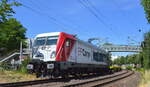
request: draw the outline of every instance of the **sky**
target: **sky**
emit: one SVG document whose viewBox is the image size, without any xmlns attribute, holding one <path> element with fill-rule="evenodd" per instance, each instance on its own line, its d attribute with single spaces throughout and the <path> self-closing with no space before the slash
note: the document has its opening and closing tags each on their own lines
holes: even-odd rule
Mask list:
<svg viewBox="0 0 150 87">
<path fill-rule="evenodd" d="M 115 44 L 127 45 L 130 43 L 139 44 L 143 39 L 143 33 L 149 31 L 150 25 L 148 24 L 146 19 L 144 10 L 141 4 L 140 5 L 140 0 L 19 0 L 17 1 L 23 4 L 23 6 L 17 7 L 13 7 L 16 12 L 17 13 L 13 16 L 19 21 L 20 21 L 27 30 L 26 34 L 28 38 L 34 38 L 37 34 L 51 32 L 66 32 L 72 34 L 77 34 L 77 35 L 79 39 L 87 41 L 89 37 L 90 38 L 97 37 L 103 39 L 105 40 L 103 41 L 109 42 Z M 138 31 L 141 30 L 141 32 Z"/>
</svg>

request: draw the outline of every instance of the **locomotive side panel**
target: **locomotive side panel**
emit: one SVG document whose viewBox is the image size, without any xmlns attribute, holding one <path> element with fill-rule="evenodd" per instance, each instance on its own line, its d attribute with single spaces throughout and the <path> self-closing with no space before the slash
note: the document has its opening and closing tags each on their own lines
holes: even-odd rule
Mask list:
<svg viewBox="0 0 150 87">
<path fill-rule="evenodd" d="M 76 49 L 77 53 L 76 51 L 77 59 L 77 63 L 82 63 L 91 64 L 92 62 L 92 56 L 93 58 L 92 53 L 92 48 L 86 44 L 78 40 L 77 43 L 77 48 Z"/>
<path fill-rule="evenodd" d="M 77 43 L 76 41 L 72 49 L 68 59 L 68 62 L 71 62 L 76 63 L 77 57 L 76 52 L 77 54 Z"/>
<path fill-rule="evenodd" d="M 103 50 L 101 50 L 97 48 L 96 48 L 93 46 L 82 41 L 78 40 L 77 40 L 73 48 L 73 50 L 72 50 L 68 60 L 68 62 L 80 63 L 85 64 L 94 64 L 107 65 L 107 55 L 109 54 L 104 53 Z"/>
</svg>

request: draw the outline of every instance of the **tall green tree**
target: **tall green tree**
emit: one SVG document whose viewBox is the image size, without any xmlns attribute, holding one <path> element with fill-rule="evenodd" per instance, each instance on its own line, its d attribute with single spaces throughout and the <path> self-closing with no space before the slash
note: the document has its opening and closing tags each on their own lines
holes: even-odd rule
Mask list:
<svg viewBox="0 0 150 87">
<path fill-rule="evenodd" d="M 26 30 L 21 23 L 14 18 L 12 18 L 12 17 L 15 12 L 12 7 L 13 6 L 20 6 L 21 4 L 16 2 L 15 0 L 0 0 L 0 55 L 6 54 L 4 55 L 8 54 L 7 53 L 12 51 L 16 49 L 19 49 L 20 43 L 22 40 L 23 42 L 26 37 L 25 36 Z"/>
<path fill-rule="evenodd" d="M 150 23 L 150 0 L 142 0 L 142 4 L 144 8 L 146 15 L 146 17 L 149 23 Z"/>
<path fill-rule="evenodd" d="M 122 56 L 118 58 L 113 61 L 114 64 L 120 64 L 118 65 L 125 64 L 138 64 L 142 65 L 141 61 L 143 60 L 141 59 L 141 57 L 142 59 L 141 54 L 134 54 L 132 55 L 128 55 L 124 57 L 125 56 Z"/>
<path fill-rule="evenodd" d="M 144 66 L 146 69 L 150 69 L 150 32 L 147 32 L 144 37 L 144 41 L 143 44 L 144 42 L 143 51 L 143 60 Z"/>
<path fill-rule="evenodd" d="M 143 45 L 144 43 L 143 48 L 143 53 L 142 51 L 143 57 L 143 64 L 146 69 L 150 69 L 150 32 L 148 32 L 144 34 L 144 38 Z M 148 21 L 149 24 L 150 22 L 150 0 L 142 0 L 142 4 L 144 8 L 146 15 L 146 17 Z"/>
<path fill-rule="evenodd" d="M 13 6 L 18 6 L 22 5 L 14 0 L 0 0 L 0 22 L 4 22 L 15 13 L 15 12 L 12 7 Z"/>
<path fill-rule="evenodd" d="M 3 54 L 14 50 L 19 49 L 20 43 L 20 42 L 25 40 L 26 36 L 25 38 L 26 29 L 22 26 L 22 24 L 15 19 L 14 18 L 10 18 L 5 22 L 0 24 L 0 48 L 3 48 L 2 52 Z"/>
</svg>

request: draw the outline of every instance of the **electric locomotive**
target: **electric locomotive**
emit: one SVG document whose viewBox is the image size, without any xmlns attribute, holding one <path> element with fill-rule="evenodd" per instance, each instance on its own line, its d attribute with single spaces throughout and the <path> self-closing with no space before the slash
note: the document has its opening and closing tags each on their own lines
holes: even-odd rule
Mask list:
<svg viewBox="0 0 150 87">
<path fill-rule="evenodd" d="M 85 74 L 92 73 L 98 73 L 109 72 L 110 58 L 110 56 L 108 52 L 90 43 L 83 41 L 79 39 L 74 35 L 69 34 L 62 32 L 51 32 L 53 33 L 48 33 L 38 34 L 35 38 L 32 49 L 32 56 L 33 56 L 30 62 L 27 66 L 28 71 L 31 73 L 36 73 L 37 78 L 38 77 L 42 77 L 51 76 L 57 77 L 59 76 L 66 77 L 69 75 Z"/>
</svg>

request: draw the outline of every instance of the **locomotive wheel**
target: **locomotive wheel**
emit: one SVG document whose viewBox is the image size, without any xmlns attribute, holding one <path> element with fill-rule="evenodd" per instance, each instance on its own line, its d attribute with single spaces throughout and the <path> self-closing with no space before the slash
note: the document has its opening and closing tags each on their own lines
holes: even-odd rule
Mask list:
<svg viewBox="0 0 150 87">
<path fill-rule="evenodd" d="M 36 78 L 38 78 L 42 75 L 40 73 L 36 73 Z"/>
<path fill-rule="evenodd" d="M 70 76 L 68 74 L 64 74 L 63 76 L 62 74 L 62 78 L 68 78 Z"/>
<path fill-rule="evenodd" d="M 69 74 L 67 70 L 61 72 L 63 73 L 61 74 L 62 78 L 68 78 L 69 76 Z"/>
<path fill-rule="evenodd" d="M 59 71 L 61 70 L 55 69 L 56 70 L 52 73 L 54 73 L 53 76 L 55 77 L 59 77 L 60 75 Z"/>
</svg>

